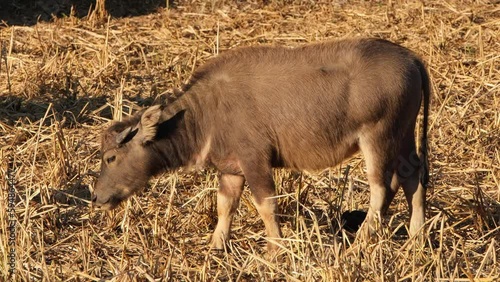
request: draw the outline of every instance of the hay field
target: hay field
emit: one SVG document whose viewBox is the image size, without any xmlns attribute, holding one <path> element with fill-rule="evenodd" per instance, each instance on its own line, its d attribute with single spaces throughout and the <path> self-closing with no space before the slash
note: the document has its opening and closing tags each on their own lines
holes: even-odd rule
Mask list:
<svg viewBox="0 0 500 282">
<path fill-rule="evenodd" d="M 139 16 L 111 17 L 104 8 L 104 0 L 82 15 L 75 12 L 32 25 L 0 26 L 0 184 L 0 281 L 181 281 L 500 281 L 500 5 L 494 1 L 445 0 L 431 1 L 279 1 L 179 0 Z M 216 223 L 216 203 L 217 173 L 210 169 L 197 172 L 174 172 L 152 179 L 148 188 L 115 211 L 100 213 L 88 208 L 91 189 L 99 171 L 99 133 L 113 119 L 128 115 L 141 107 L 165 101 L 174 88 L 185 83 L 195 68 L 218 53 L 239 46 L 265 44 L 296 46 L 304 43 L 355 36 L 368 36 L 388 39 L 414 50 L 427 62 L 433 84 L 429 137 L 431 180 L 428 195 L 427 223 L 424 230 L 425 246 L 421 247 L 405 235 L 409 215 L 402 191 L 398 193 L 385 219 L 386 224 L 375 243 L 362 240 L 352 242 L 347 231 L 337 232 L 341 212 L 368 209 L 368 191 L 363 160 L 359 155 L 330 170 L 299 173 L 281 169 L 275 172 L 284 238 L 279 256 L 275 259 L 266 255 L 263 227 L 246 189 L 234 222 L 232 240 L 226 252 L 216 253 L 208 251 L 207 243 Z M 15 222 L 15 235 L 8 220 Z M 13 261 L 14 276 L 8 276 Z"/>
</svg>

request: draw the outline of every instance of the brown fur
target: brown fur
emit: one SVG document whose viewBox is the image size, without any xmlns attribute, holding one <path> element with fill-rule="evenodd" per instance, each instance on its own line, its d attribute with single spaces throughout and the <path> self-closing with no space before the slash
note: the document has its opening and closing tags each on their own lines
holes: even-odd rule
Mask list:
<svg viewBox="0 0 500 282">
<path fill-rule="evenodd" d="M 426 135 L 430 87 L 427 73 L 420 59 L 407 49 L 383 40 L 373 39 L 351 39 L 346 40 L 307 45 L 293 49 L 278 47 L 246 47 L 229 51 L 210 61 L 196 71 L 176 101 L 166 106 L 150 108 L 132 118 L 116 124 L 105 131 L 102 144 L 103 159 L 102 172 L 95 190 L 94 204 L 110 209 L 146 184 L 148 178 L 162 171 L 205 162 L 219 169 L 222 176 L 218 199 L 220 220 L 213 238 L 213 247 L 220 248 L 229 235 L 230 222 L 243 188 L 243 182 L 236 177 L 245 178 L 253 195 L 259 212 L 263 218 L 268 236 L 281 237 L 275 214 L 274 183 L 272 176 L 272 167 L 284 167 L 296 169 L 319 169 L 334 166 L 360 149 L 365 156 L 371 193 L 368 220 L 372 226 L 379 215 L 385 212 L 401 183 L 410 205 L 411 219 L 411 231 L 414 235 L 424 223 L 425 185 L 419 178 L 419 171 L 423 171 L 425 183 L 427 178 Z M 420 158 L 416 153 L 414 132 L 416 119 L 423 98 L 424 102 L 424 125 Z"/>
</svg>

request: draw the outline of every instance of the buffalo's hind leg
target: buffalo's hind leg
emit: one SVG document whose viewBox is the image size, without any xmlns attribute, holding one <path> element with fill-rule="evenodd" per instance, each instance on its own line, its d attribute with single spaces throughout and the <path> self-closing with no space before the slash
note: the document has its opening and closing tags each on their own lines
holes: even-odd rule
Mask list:
<svg viewBox="0 0 500 282">
<path fill-rule="evenodd" d="M 375 132 L 369 135 L 365 135 L 360 139 L 359 144 L 361 150 L 365 158 L 367 170 L 367 175 L 370 191 L 370 203 L 367 216 L 366 221 L 361 231 L 363 235 L 369 237 L 374 234 L 382 222 L 382 217 L 386 212 L 392 201 L 399 187 L 399 182 L 395 172 L 395 153 L 398 146 L 386 138 L 381 138 L 385 134 Z"/>
<path fill-rule="evenodd" d="M 420 159 L 417 153 L 413 127 L 404 139 L 402 148 L 398 158 L 397 173 L 398 179 L 402 186 L 408 203 L 410 214 L 410 235 L 415 236 L 424 224 L 425 218 L 425 198 L 426 190 L 420 180 L 420 168 L 421 164 Z"/>
<path fill-rule="evenodd" d="M 240 198 L 243 190 L 245 178 L 242 175 L 224 174 L 221 174 L 219 179 L 220 185 L 217 195 L 217 200 L 218 222 L 212 237 L 211 247 L 215 249 L 224 249 L 224 244 L 229 238 L 233 216 L 238 207 Z"/>
</svg>

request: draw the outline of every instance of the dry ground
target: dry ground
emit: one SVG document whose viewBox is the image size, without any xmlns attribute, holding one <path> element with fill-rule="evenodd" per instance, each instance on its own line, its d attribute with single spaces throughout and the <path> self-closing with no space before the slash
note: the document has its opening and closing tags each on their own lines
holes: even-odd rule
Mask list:
<svg viewBox="0 0 500 282">
<path fill-rule="evenodd" d="M 101 3 L 82 17 L 74 13 L 34 25 L 0 27 L 1 56 L 0 63 L 0 208 L 0 282 L 9 277 L 9 242 L 15 250 L 14 281 L 96 281 L 100 279 L 115 281 L 205 281 L 209 280 L 236 281 L 500 281 L 500 269 L 500 6 L 492 1 L 396 1 L 382 2 L 358 1 L 269 1 L 184 0 L 146 15 L 131 17 L 108 17 Z M 88 208 L 89 193 L 99 169 L 99 133 L 112 118 L 165 99 L 173 88 L 185 82 L 194 68 L 218 53 L 237 46 L 264 44 L 295 46 L 304 43 L 353 36 L 369 36 L 390 39 L 415 51 L 427 61 L 433 83 L 430 135 L 431 186 L 428 193 L 428 221 L 424 229 L 425 247 L 419 247 L 405 236 L 404 228 L 408 221 L 407 206 L 401 193 L 396 197 L 378 242 L 357 241 L 351 245 L 336 229 L 342 211 L 367 210 L 368 196 L 363 160 L 358 156 L 336 168 L 318 172 L 295 173 L 285 170 L 276 171 L 284 235 L 280 257 L 274 259 L 265 255 L 263 226 L 246 190 L 234 226 L 234 233 L 227 253 L 210 253 L 206 244 L 216 223 L 215 191 L 218 184 L 215 171 L 209 170 L 194 173 L 176 172 L 153 179 L 147 189 L 113 212 L 98 213 Z M 15 238 L 10 242 L 8 220 L 12 215 L 16 220 Z M 9 200 L 9 179 L 14 181 L 13 201 Z"/>
</svg>

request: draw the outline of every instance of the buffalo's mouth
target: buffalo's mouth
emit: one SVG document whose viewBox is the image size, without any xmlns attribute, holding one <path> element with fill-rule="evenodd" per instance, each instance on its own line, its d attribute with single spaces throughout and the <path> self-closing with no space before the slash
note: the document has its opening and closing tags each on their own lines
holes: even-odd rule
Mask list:
<svg viewBox="0 0 500 282">
<path fill-rule="evenodd" d="M 99 197 L 94 193 L 92 196 L 92 207 L 93 207 L 99 210 L 111 210 L 117 207 L 125 198 L 113 195 L 105 199 Z"/>
</svg>

